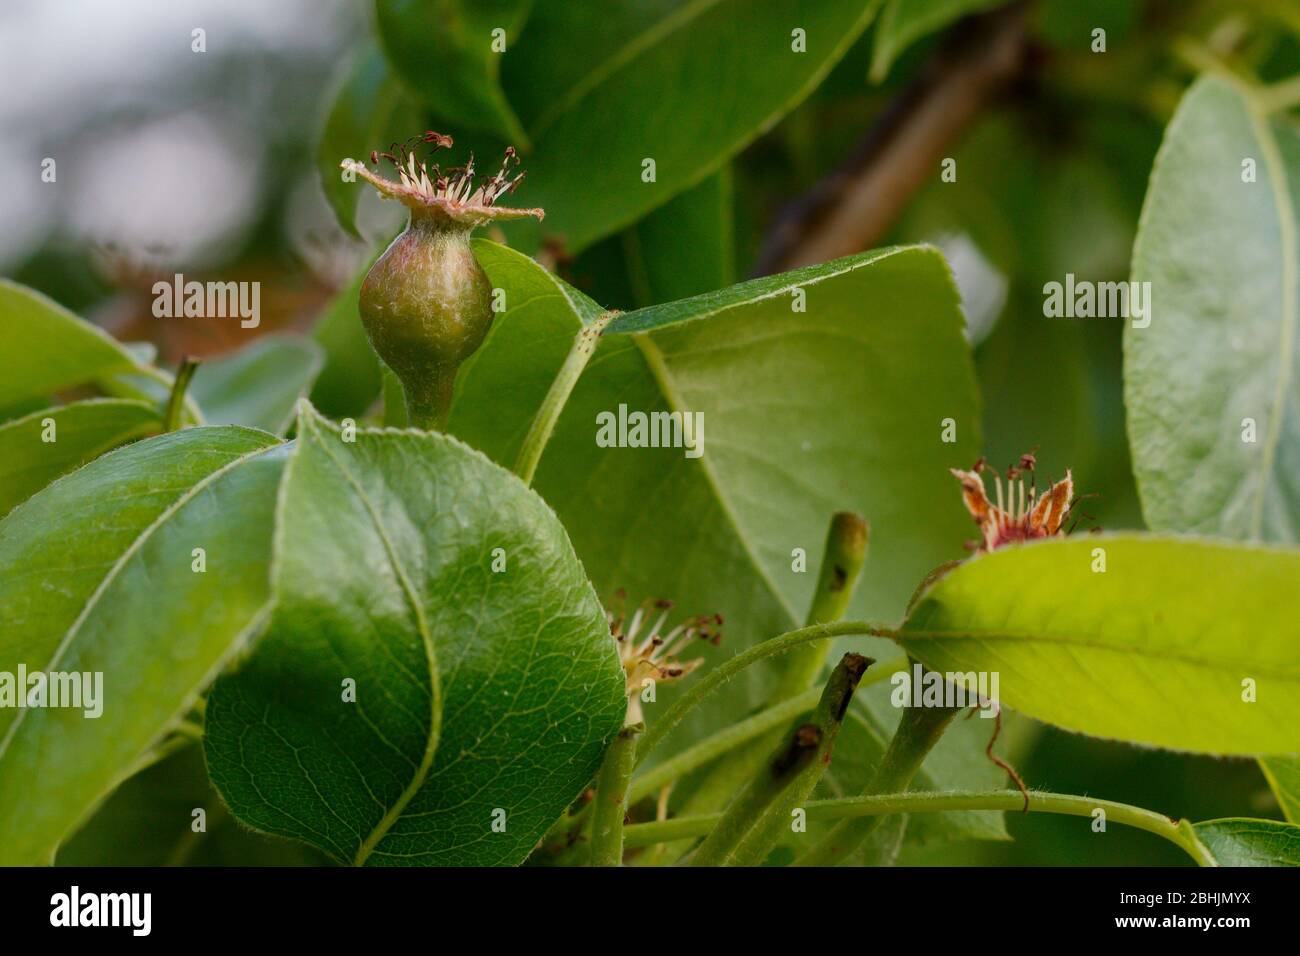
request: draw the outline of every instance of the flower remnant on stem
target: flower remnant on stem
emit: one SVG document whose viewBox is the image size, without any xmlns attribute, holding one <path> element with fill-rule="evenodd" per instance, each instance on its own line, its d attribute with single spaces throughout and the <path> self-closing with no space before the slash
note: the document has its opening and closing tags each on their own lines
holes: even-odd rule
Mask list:
<svg viewBox="0 0 1300 956">
<path fill-rule="evenodd" d="M 519 171 L 511 177 L 510 172 L 519 166 L 520 161 L 515 147 L 507 147 L 499 171 L 490 177 L 476 180 L 476 168 L 472 152 L 465 166 L 443 168 L 431 162 L 434 152 L 453 146 L 452 137 L 430 130 L 409 139 L 404 143 L 392 143 L 386 151 L 375 150 L 370 153 L 371 164 L 379 167 L 384 160 L 393 167 L 399 177 L 395 182 L 353 160 L 344 160 L 340 167 L 356 174 L 375 187 L 384 198 L 400 201 L 416 214 L 445 218 L 450 222 L 472 228 L 494 220 L 515 219 L 533 216 L 540 220 L 544 217 L 544 210 L 537 208 L 515 208 L 495 205 L 498 199 L 517 190 L 526 173 Z M 425 160 L 418 159 L 417 150 L 422 144 L 430 147 Z"/>
<path fill-rule="evenodd" d="M 664 632 L 663 627 L 674 605 L 670 600 L 644 601 L 629 617 L 624 614 L 625 591 L 620 590 L 615 597 L 617 610 L 607 612 L 611 633 L 617 643 L 620 659 L 625 671 L 628 706 L 626 724 L 636 724 L 643 720 L 641 705 L 642 694 L 650 687 L 683 679 L 703 663 L 703 657 L 680 661 L 677 656 L 697 640 L 707 641 L 715 646 L 721 642 L 722 615 L 704 615 L 693 617 Z"/>
<path fill-rule="evenodd" d="M 982 473 L 988 469 L 984 458 L 979 459 L 970 471 L 949 469 L 961 484 L 964 503 L 980 529 L 982 538 L 976 550 L 986 553 L 1008 543 L 1052 536 L 1062 533 L 1062 526 L 1073 506 L 1073 481 L 1069 469 L 1063 479 L 1051 485 L 1040 497 L 1037 490 L 1035 473 L 1036 461 L 1032 452 L 1021 456 L 1019 465 L 1007 469 L 1005 495 L 1001 475 L 994 473 L 996 503 L 989 500 Z M 1024 475 L 1029 474 L 1030 486 L 1026 489 Z"/>
</svg>

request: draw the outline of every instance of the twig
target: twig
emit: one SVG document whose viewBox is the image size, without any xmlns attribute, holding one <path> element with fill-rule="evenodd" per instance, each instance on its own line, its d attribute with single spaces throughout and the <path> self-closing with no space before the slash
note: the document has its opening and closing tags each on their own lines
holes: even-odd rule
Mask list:
<svg viewBox="0 0 1300 956">
<path fill-rule="evenodd" d="M 771 231 L 755 265 L 754 275 L 766 275 L 826 261 L 870 248 L 881 239 L 913 195 L 937 174 L 939 163 L 982 110 L 1016 80 L 1029 61 L 1029 43 L 1020 3 L 961 21 L 918 78 L 900 93 L 860 142 L 849 159 L 783 213 Z"/>
</svg>

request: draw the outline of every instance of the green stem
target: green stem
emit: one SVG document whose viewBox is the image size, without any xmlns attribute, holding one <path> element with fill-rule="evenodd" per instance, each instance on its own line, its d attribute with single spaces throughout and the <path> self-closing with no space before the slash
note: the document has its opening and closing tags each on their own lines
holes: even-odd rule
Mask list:
<svg viewBox="0 0 1300 956">
<path fill-rule="evenodd" d="M 821 688 L 813 687 L 798 695 L 771 706 L 738 723 L 727 726 L 670 759 L 634 778 L 629 794 L 629 803 L 633 804 L 651 795 L 670 783 L 707 764 L 718 757 L 776 728 L 783 726 L 815 706 L 822 693 Z M 907 657 L 900 657 L 872 667 L 859 684 L 861 688 L 889 678 L 892 674 L 910 667 Z"/>
<path fill-rule="evenodd" d="M 983 810 L 996 811 L 1023 810 L 1025 797 L 1017 790 L 912 792 L 871 795 L 809 802 L 804 806 L 809 820 L 850 820 L 894 814 Z M 1176 821 L 1161 814 L 1127 804 L 1081 796 L 1030 791 L 1028 811 L 1088 817 L 1099 807 L 1105 811 L 1108 820 L 1155 834 L 1177 845 L 1201 866 L 1214 866 L 1216 862 L 1194 836 L 1188 820 Z M 723 814 L 707 814 L 662 821 L 631 825 L 625 830 L 625 844 L 629 849 L 708 834 L 721 819 Z"/>
<path fill-rule="evenodd" d="M 677 726 L 692 709 L 747 667 L 762 660 L 810 642 L 852 635 L 895 638 L 897 632 L 888 628 L 859 621 L 845 621 L 810 626 L 790 631 L 760 643 L 736 655 L 695 681 L 650 727 L 643 739 L 637 753 L 637 766 Z"/>
<path fill-rule="evenodd" d="M 174 727 L 174 732 L 178 735 L 190 738 L 192 740 L 201 741 L 204 734 L 204 730 L 201 724 L 190 720 L 183 720 Z"/>
<path fill-rule="evenodd" d="M 119 782 L 126 780 L 156 764 L 161 762 L 180 750 L 195 743 L 195 739 L 186 734 L 178 733 L 165 738 L 155 746 L 138 757 L 121 776 Z"/>
<path fill-rule="evenodd" d="M 901 792 L 905 790 L 926 757 L 961 708 L 953 707 L 906 707 L 893 737 L 864 795 Z M 845 820 L 830 831 L 820 842 L 795 862 L 796 866 L 824 866 L 835 865 L 849 858 L 868 838 L 880 822 L 878 817 Z"/>
<path fill-rule="evenodd" d="M 607 750 L 597 777 L 596 791 L 593 806 L 590 866 L 618 866 L 622 864 L 624 823 L 627 806 L 627 798 L 638 738 L 644 730 L 644 724 L 639 723 L 622 728 Z"/>
<path fill-rule="evenodd" d="M 833 515 L 827 536 L 816 590 L 806 624 L 826 623 L 841 619 L 846 612 L 855 590 L 856 583 L 865 561 L 869 537 L 869 525 L 862 516 L 852 512 L 838 512 Z M 805 648 L 798 652 L 798 656 L 816 657 L 819 664 L 825 661 L 828 648 L 821 646 Z M 806 676 L 805 683 L 792 689 L 796 692 L 803 690 L 817 675 L 819 668 Z"/>
<path fill-rule="evenodd" d="M 833 671 L 821 696 L 811 722 L 796 728 L 728 807 L 709 835 L 692 856 L 691 866 L 758 866 L 788 826 L 793 810 L 805 802 L 830 763 L 836 738 L 856 688 L 873 659 L 847 652 Z"/>
<path fill-rule="evenodd" d="M 605 328 L 618 312 L 608 311 L 580 329 L 567 357 L 537 411 L 521 446 L 513 470 L 526 484 L 531 484 L 541 457 L 571 393 L 596 347 Z"/>
<path fill-rule="evenodd" d="M 165 408 L 163 426 L 165 432 L 177 431 L 181 426 L 184 413 L 186 409 L 186 394 L 191 380 L 199 364 L 199 360 L 186 356 L 182 361 L 174 378 L 168 400 Z"/>
<path fill-rule="evenodd" d="M 837 512 L 832 517 L 827 534 L 817 585 L 806 624 L 813 625 L 837 621 L 846 613 L 866 557 L 869 532 L 866 520 L 854 512 Z M 752 778 L 783 737 L 778 730 L 729 755 L 710 771 L 695 789 L 684 808 L 685 813 L 709 812 L 725 805 L 744 782 Z M 831 647 L 830 642 L 819 642 L 794 649 L 784 660 L 770 699 L 779 702 L 799 695 L 820 682 Z"/>
<path fill-rule="evenodd" d="M 630 801 L 635 803 L 694 770 L 774 729 L 785 726 L 795 718 L 810 711 L 816 704 L 822 693 L 821 688 L 811 688 L 803 694 L 772 706 L 738 723 L 726 726 L 693 746 L 634 778 L 630 794 Z"/>
<path fill-rule="evenodd" d="M 407 419 L 410 426 L 426 431 L 442 431 L 445 427 L 453 401 L 456 367 L 428 370 L 419 392 L 404 386 Z M 386 418 L 390 415 L 385 395 Z"/>
<path fill-rule="evenodd" d="M 1266 112 L 1280 112 L 1289 110 L 1300 105 L 1300 75 L 1265 87 L 1259 91 L 1258 98 Z"/>
</svg>

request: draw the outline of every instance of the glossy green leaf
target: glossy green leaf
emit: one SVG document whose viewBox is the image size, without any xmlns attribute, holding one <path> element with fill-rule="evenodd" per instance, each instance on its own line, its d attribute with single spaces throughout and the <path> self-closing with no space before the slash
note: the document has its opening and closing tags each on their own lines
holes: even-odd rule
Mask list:
<svg viewBox="0 0 1300 956">
<path fill-rule="evenodd" d="M 706 293 L 730 285 L 734 280 L 734 261 L 732 176 L 729 169 L 724 168 L 689 190 L 682 193 L 628 229 L 622 238 L 627 266 L 637 305 L 644 307 Z"/>
<path fill-rule="evenodd" d="M 862 0 L 788 0 L 784 2 L 741 0 L 618 0 L 603 7 L 599 18 L 581 4 L 557 0 L 537 2 L 520 42 L 513 47 L 503 63 L 506 91 L 533 143 L 526 186 L 528 204 L 546 208 L 545 232 L 561 235 L 572 253 L 626 226 L 703 179 L 809 95 L 867 25 L 876 5 Z M 805 30 L 806 52 L 796 52 L 795 29 Z M 654 182 L 643 181 L 646 159 L 655 160 Z M 574 37 L 583 37 L 580 55 L 574 52 Z"/>
<path fill-rule="evenodd" d="M 1094 39 L 1093 30 L 1103 29 L 1110 49 L 1124 43 L 1143 20 L 1146 11 L 1143 5 L 1127 0 L 1090 0 L 1086 3 L 1080 3 L 1076 0 L 1044 0 L 1030 9 L 1030 15 L 1035 22 L 1035 34 L 1055 46 L 1072 52 L 1092 54 Z"/>
<path fill-rule="evenodd" d="M 1288 754 L 1300 749 L 1300 663 L 1294 651 L 1300 639 L 1300 618 L 1276 612 L 1290 604 L 1300 572 L 1300 553 L 1188 538 L 1117 535 L 1053 540 L 1006 548 L 968 561 L 935 583 L 915 608 L 904 628 L 903 646 L 934 671 L 999 673 L 1001 700 L 1014 709 L 1070 730 L 1174 749 L 1222 754 Z"/>
<path fill-rule="evenodd" d="M 1286 867 L 1300 866 L 1300 825 L 1264 819 L 1228 818 L 1197 823 L 1194 827 L 1196 836 L 1221 866 Z"/>
<path fill-rule="evenodd" d="M 1300 138 L 1290 124 L 1261 116 L 1249 92 L 1210 77 L 1188 92 L 1171 123 L 1153 172 L 1133 257 L 1133 279 L 1151 282 L 1157 310 L 1149 327 L 1125 332 L 1125 387 L 1135 471 L 1147 521 L 1155 530 L 1204 531 L 1240 539 L 1300 541 L 1300 450 L 1300 342 L 1296 341 L 1297 288 L 1296 191 L 1300 184 Z M 1289 820 L 1300 814 L 1300 759 L 1275 757 L 1260 763 Z M 1247 162 L 1253 163 L 1253 182 L 1244 182 Z M 1254 441 L 1246 442 L 1247 418 L 1253 423 Z"/>
<path fill-rule="evenodd" d="M 734 280 L 734 219 L 731 167 L 725 167 L 696 186 L 688 189 L 622 232 L 597 243 L 572 262 L 566 272 L 571 281 L 599 301 L 613 308 L 628 309 L 652 305 L 708 292 L 731 284 Z"/>
<path fill-rule="evenodd" d="M 144 362 L 147 352 L 136 345 L 125 345 L 34 289 L 0 278 L 0 410 L 26 414 L 50 405 L 60 391 L 90 384 L 109 396 L 153 403 L 165 401 L 171 386 L 173 376 Z M 196 404 L 187 396 L 185 421 L 192 424 L 201 421 Z"/>
<path fill-rule="evenodd" d="M 257 829 L 305 840 L 341 862 L 383 865 L 518 864 L 593 776 L 606 742 L 620 727 L 625 710 L 623 677 L 606 620 L 559 523 L 548 507 L 520 481 L 453 439 L 418 431 L 361 430 L 348 442 L 341 431 L 304 404 L 299 417 L 297 447 L 281 498 L 275 579 L 277 607 L 271 626 L 247 664 L 215 685 L 206 713 L 206 750 L 213 782 L 239 819 Z M 347 700 L 348 681 L 354 681 L 355 702 Z"/>
<path fill-rule="evenodd" d="M 499 463 L 512 468 L 535 413 L 542 404 L 576 337 L 603 314 L 599 305 L 522 254 L 487 240 L 474 240 L 472 249 L 495 287 L 505 291 L 505 310 L 494 318 L 484 345 L 463 364 L 457 380 L 457 394 L 449 422 L 449 431 L 469 441 Z"/>
<path fill-rule="evenodd" d="M 1290 121 L 1262 116 L 1250 93 L 1218 78 L 1203 78 L 1186 94 L 1169 126 L 1154 169 L 1133 254 L 1132 278 L 1151 285 L 1153 312 L 1149 328 L 1127 327 L 1124 339 L 1125 398 L 1134 464 L 1147 523 L 1155 530 L 1178 530 L 1271 541 L 1300 542 L 1300 334 L 1297 329 L 1300 289 L 1297 201 L 1300 196 L 1300 133 Z"/>
<path fill-rule="evenodd" d="M 947 467 L 970 464 L 978 449 L 978 404 L 955 291 L 942 258 L 930 248 L 877 251 L 616 317 L 607 327 L 563 411 L 533 484 L 555 508 L 603 597 L 625 587 L 631 599 L 670 598 L 684 614 L 720 612 L 725 618 L 723 645 L 701 652 L 716 661 L 801 623 L 812 595 L 816 563 L 829 517 L 836 510 L 858 510 L 871 521 L 873 552 L 890 556 L 866 572 L 850 615 L 885 621 L 899 619 L 916 584 L 932 567 L 960 553 L 970 525 Z M 483 348 L 463 370 L 449 426 L 500 463 L 513 464 L 529 424 L 575 342 L 590 334 L 600 308 L 516 252 L 481 241 L 474 248 L 494 285 L 506 290 L 508 310 L 498 316 Z M 631 412 L 700 411 L 705 421 L 703 457 L 687 458 L 684 448 L 598 447 L 598 414 L 618 415 L 620 404 Z M 693 738 L 764 705 L 778 664 L 754 667 L 687 721 L 684 733 Z M 796 547 L 811 556 L 812 572 L 797 570 Z M 941 441 L 946 417 L 956 424 L 956 443 Z M 672 698 L 673 688 L 662 688 L 646 716 Z M 866 652 L 884 660 L 892 651 L 883 643 Z M 807 311 L 793 311 L 800 288 Z"/>
<path fill-rule="evenodd" d="M 871 79 L 877 83 L 884 79 L 894 61 L 907 47 L 924 37 L 940 30 L 968 14 L 1002 5 L 1006 0 L 890 0 L 882 13 L 874 35 L 873 58 L 871 68 Z"/>
<path fill-rule="evenodd" d="M 528 141 L 497 80 L 503 53 L 516 43 L 533 0 L 376 0 L 376 25 L 384 51 L 404 87 L 435 115 L 467 128 L 488 130 L 519 147 L 526 147 Z"/>
<path fill-rule="evenodd" d="M 316 166 L 326 198 L 340 223 L 348 232 L 359 236 L 356 218 L 358 204 L 365 188 L 362 182 L 346 179 L 340 164 L 344 159 L 367 160 L 372 150 L 386 149 L 391 142 L 405 140 L 416 132 L 421 123 L 417 106 L 400 87 L 374 43 L 368 43 L 358 55 L 336 94 L 316 151 Z"/>
<path fill-rule="evenodd" d="M 1293 823 L 1300 823 L 1300 758 L 1270 757 L 1260 759 L 1259 763 L 1272 790 L 1287 820 Z"/>
<path fill-rule="evenodd" d="M 130 400 L 105 399 L 84 401 L 38 411 L 0 426 L 0 517 L 60 476 L 120 445 L 159 430 L 162 424 L 158 406 Z"/>
<path fill-rule="evenodd" d="M 212 425 L 234 424 L 257 428 L 275 434 L 283 434 L 292 420 L 296 401 L 307 393 L 323 364 L 323 351 L 314 341 L 296 335 L 273 335 L 260 338 L 236 353 L 203 363 L 196 371 L 189 390 L 203 410 L 205 421 Z"/>
<path fill-rule="evenodd" d="M 100 381 L 115 373 L 136 372 L 146 369 L 130 351 L 98 328 L 84 321 L 41 293 L 8 280 L 0 279 L 0 408 L 16 404 L 28 399 L 46 397 L 75 386 Z"/>
<path fill-rule="evenodd" d="M 6 670 L 102 673 L 98 718 L 85 716 L 85 708 L 0 708 L 0 863 L 34 864 L 49 862 L 60 842 L 126 774 L 134 763 L 188 709 L 222 665 L 256 629 L 269 599 L 269 554 L 274 505 L 285 450 L 272 436 L 245 428 L 190 428 L 139 442 L 103 456 L 19 505 L 0 524 L 0 658 Z M 196 572 L 197 549 L 202 547 L 205 571 Z"/>
<path fill-rule="evenodd" d="M 58 851 L 56 866 L 317 866 L 329 861 L 306 844 L 271 838 L 242 827 L 230 816 L 209 781 L 201 747 L 194 743 L 126 780 Z M 195 831 L 197 809 L 204 810 L 204 830 Z"/>
</svg>

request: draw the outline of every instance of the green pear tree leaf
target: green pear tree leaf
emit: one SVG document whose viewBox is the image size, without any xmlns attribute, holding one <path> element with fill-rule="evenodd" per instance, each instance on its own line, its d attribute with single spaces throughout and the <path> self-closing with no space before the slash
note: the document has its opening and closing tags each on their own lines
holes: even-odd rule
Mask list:
<svg viewBox="0 0 1300 956">
<path fill-rule="evenodd" d="M 626 230 L 623 240 L 628 269 L 639 308 L 705 293 L 733 284 L 734 279 L 733 180 L 730 169 L 725 166 L 692 188 L 678 195 Z M 689 243 L 681 242 L 684 235 L 692 237 Z"/>
<path fill-rule="evenodd" d="M 1178 750 L 1231 755 L 1289 754 L 1300 748 L 1300 663 L 1294 651 L 1300 639 L 1300 619 L 1276 611 L 1290 604 L 1300 569 L 1300 552 L 1198 539 L 1129 534 L 1050 540 L 1005 548 L 968 560 L 933 584 L 914 608 L 901 633 L 903 647 L 933 670 L 965 675 L 980 671 L 1000 674 L 1000 699 L 1011 708 L 1068 730 Z"/>
<path fill-rule="evenodd" d="M 569 279 L 598 301 L 621 308 L 645 307 L 722 288 L 735 282 L 733 185 L 730 166 L 725 166 L 697 185 L 683 192 L 621 232 L 595 244 L 574 260 L 568 271 Z M 688 244 L 681 241 L 682 235 L 692 236 Z"/>
<path fill-rule="evenodd" d="M 1002 5 L 1005 0 L 888 0 L 875 30 L 871 71 L 871 80 L 878 83 L 885 79 L 892 64 L 905 49 L 922 38 L 938 31 L 968 14 Z"/>
<path fill-rule="evenodd" d="M 1151 325 L 1124 329 L 1124 376 L 1129 435 L 1144 514 L 1151 528 L 1222 535 L 1243 540 L 1300 542 L 1300 336 L 1297 331 L 1300 261 L 1296 204 L 1300 195 L 1300 133 L 1289 121 L 1265 117 L 1249 92 L 1216 77 L 1205 77 L 1188 90 L 1169 126 L 1154 168 L 1133 253 L 1132 279 L 1152 284 Z"/>
<path fill-rule="evenodd" d="M 542 231 L 561 236 L 572 253 L 630 224 L 710 174 L 799 103 L 818 85 L 871 20 L 876 4 L 862 0 L 803 0 L 756 4 L 742 0 L 621 0 L 605 5 L 597 18 L 582 4 L 547 0 L 536 4 L 520 41 L 512 46 L 502 66 L 506 92 L 534 146 L 528 161 L 528 202 L 548 210 Z M 574 36 L 584 36 L 582 55 L 573 55 Z M 653 181 L 645 161 L 654 160 Z M 720 90 L 735 93 L 719 102 Z"/>
<path fill-rule="evenodd" d="M 1293 823 L 1300 823 L 1300 758 L 1274 757 L 1261 758 L 1259 762 L 1266 778 L 1287 820 Z"/>
<path fill-rule="evenodd" d="M 339 167 L 344 158 L 365 162 L 373 149 L 386 149 L 390 142 L 406 140 L 421 123 L 418 107 L 402 89 L 374 42 L 369 42 L 360 52 L 342 80 L 334 99 L 316 150 L 316 166 L 326 198 L 341 225 L 351 234 L 360 237 L 355 216 L 364 186 Z"/>
<path fill-rule="evenodd" d="M 462 369 L 449 429 L 502 464 L 516 462 L 534 415 L 575 354 L 587 364 L 571 388 L 533 482 L 559 514 L 597 588 L 606 597 L 624 587 L 634 603 L 646 597 L 672 599 L 683 613 L 722 613 L 723 645 L 700 652 L 714 662 L 802 623 L 811 598 L 828 516 L 838 510 L 859 510 L 872 525 L 872 551 L 890 559 L 867 565 L 850 614 L 874 620 L 899 620 L 918 581 L 941 562 L 961 554 L 970 525 L 947 467 L 969 466 L 979 449 L 978 401 L 956 293 L 942 256 L 923 247 L 880 250 L 613 317 L 518 253 L 488 242 L 475 242 L 475 254 L 507 301 L 481 349 Z M 618 414 L 624 412 L 703 413 L 703 455 L 689 458 L 684 447 L 599 447 L 599 421 Z M 675 732 L 690 740 L 765 705 L 779 664 L 750 668 L 729 693 L 706 702 Z M 898 652 L 882 641 L 866 651 L 882 660 Z M 667 686 L 647 711 L 648 720 L 675 692 Z M 954 442 L 943 441 L 949 419 Z"/>
<path fill-rule="evenodd" d="M 141 372 L 157 375 L 157 371 L 139 362 L 134 353 L 95 326 L 84 321 L 41 293 L 8 280 L 0 279 L 0 408 L 36 398 L 46 398 L 61 391 L 85 384 L 98 384 L 118 373 Z"/>
<path fill-rule="evenodd" d="M 308 392 L 323 363 L 323 349 L 311 340 L 297 335 L 279 334 L 261 337 L 237 352 L 208 361 L 199 366 L 190 385 L 190 393 L 202 408 L 206 422 L 213 425 L 236 424 L 255 428 L 275 434 L 283 434 L 293 419 L 296 402 Z"/>
<path fill-rule="evenodd" d="M 0 517 L 60 476 L 81 466 L 113 448 L 161 429 L 161 414 L 158 406 L 132 400 L 114 399 L 94 399 L 42 410 L 0 425 Z"/>
<path fill-rule="evenodd" d="M 1195 835 L 1221 866 L 1284 867 L 1300 867 L 1300 825 L 1264 819 L 1226 818 L 1194 824 Z"/>
<path fill-rule="evenodd" d="M 330 301 L 312 331 L 313 339 L 324 349 L 323 367 L 314 382 L 310 396 L 313 405 L 327 415 L 336 419 L 347 417 L 359 418 L 374 402 L 381 390 L 381 364 L 369 341 L 359 314 L 359 290 L 372 263 L 368 262 L 343 289 L 339 290 Z"/>
<path fill-rule="evenodd" d="M 404 88 L 436 116 L 470 129 L 484 129 L 521 148 L 528 146 L 528 138 L 507 101 L 498 79 L 502 56 L 517 40 L 533 0 L 376 0 L 376 27 L 385 53 Z"/>
<path fill-rule="evenodd" d="M 209 781 L 201 747 L 194 741 L 128 779 L 115 790 L 75 834 L 60 847 L 54 865 L 75 867 L 130 866 L 322 866 L 329 860 L 306 844 L 272 838 L 240 826 L 228 813 Z M 204 810 L 204 830 L 194 830 L 197 809 Z"/>
<path fill-rule="evenodd" d="M 0 708 L 0 863 L 30 865 L 50 862 L 59 844 L 186 712 L 222 666 L 260 626 L 270 596 L 269 565 L 274 503 L 286 449 L 271 435 L 243 428 L 202 426 L 145 439 L 111 453 L 62 478 L 14 509 L 0 524 L 0 659 L 9 671 L 92 674 L 82 688 L 97 699 L 93 707 Z"/>
<path fill-rule="evenodd" d="M 28 413 L 50 405 L 60 392 L 80 386 L 91 386 L 110 396 L 154 403 L 166 400 L 173 376 L 144 362 L 146 353 L 137 347 L 119 343 L 100 328 L 84 320 L 38 291 L 6 279 L 0 279 L 0 410 L 23 408 Z M 186 396 L 186 423 L 200 423 L 202 418 L 194 401 Z"/>
<path fill-rule="evenodd" d="M 1133 253 L 1132 279 L 1151 283 L 1154 307 L 1149 328 L 1126 327 L 1124 343 L 1125 397 L 1135 473 L 1147 523 L 1155 530 L 1214 533 L 1241 540 L 1300 541 L 1300 344 L 1297 334 L 1298 287 L 1297 200 L 1300 188 L 1300 136 L 1288 121 L 1266 117 L 1252 91 L 1209 76 L 1197 82 L 1184 97 L 1167 130 L 1152 176 Z M 1300 758 L 1270 757 L 1260 763 L 1288 819 L 1296 820 L 1300 798 Z"/>
<path fill-rule="evenodd" d="M 304 840 L 344 863 L 379 865 L 518 864 L 591 779 L 625 712 L 624 678 L 603 612 L 555 514 L 520 481 L 453 439 L 418 431 L 363 430 L 350 437 L 304 403 L 299 414 L 296 448 L 281 497 L 274 578 L 277 607 L 268 631 L 243 667 L 217 682 L 207 706 L 205 746 L 213 782 L 238 819 L 258 830 Z"/>
</svg>

